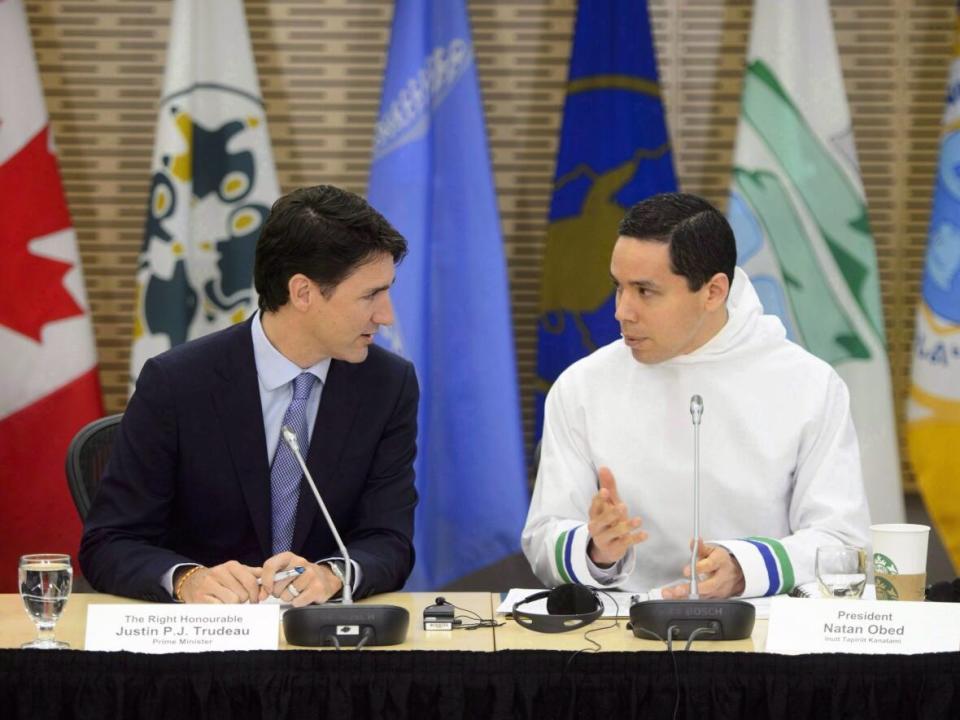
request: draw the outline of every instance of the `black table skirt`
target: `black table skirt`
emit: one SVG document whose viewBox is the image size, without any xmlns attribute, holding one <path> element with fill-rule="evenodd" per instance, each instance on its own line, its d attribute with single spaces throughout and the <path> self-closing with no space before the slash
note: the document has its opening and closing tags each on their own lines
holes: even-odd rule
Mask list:
<svg viewBox="0 0 960 720">
<path fill-rule="evenodd" d="M 673 717 L 678 689 L 673 661 L 679 671 L 679 718 L 817 718 L 856 719 L 960 718 L 960 653 L 912 656 L 858 656 L 818 655 L 794 657 L 741 653 L 607 653 L 597 654 L 538 651 L 463 652 L 307 651 L 146 655 L 68 651 L 1 651 L 0 656 L 0 717 L 27 720 L 46 718 L 170 718 L 277 719 L 338 718 L 602 718 L 606 720 Z"/>
</svg>

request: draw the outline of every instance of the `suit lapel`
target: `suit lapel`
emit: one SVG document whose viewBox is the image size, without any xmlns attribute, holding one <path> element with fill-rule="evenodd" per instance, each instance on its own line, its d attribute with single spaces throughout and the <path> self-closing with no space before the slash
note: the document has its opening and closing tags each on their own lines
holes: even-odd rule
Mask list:
<svg viewBox="0 0 960 720">
<path fill-rule="evenodd" d="M 359 393 L 355 383 L 356 367 L 346 362 L 332 360 L 318 409 L 306 462 L 321 495 L 329 510 L 333 514 L 333 497 L 337 491 L 332 486 L 338 463 L 359 405 Z M 293 552 L 300 552 L 319 511 L 319 507 L 305 479 L 302 483 L 292 545 Z M 312 562 L 321 558 L 306 558 Z"/>
<path fill-rule="evenodd" d="M 264 558 L 271 555 L 272 538 L 270 488 L 270 473 L 266 455 L 266 444 L 250 324 L 246 322 L 236 327 L 234 347 L 228 349 L 218 370 L 219 380 L 212 389 L 214 402 L 225 435 L 231 458 Z"/>
</svg>

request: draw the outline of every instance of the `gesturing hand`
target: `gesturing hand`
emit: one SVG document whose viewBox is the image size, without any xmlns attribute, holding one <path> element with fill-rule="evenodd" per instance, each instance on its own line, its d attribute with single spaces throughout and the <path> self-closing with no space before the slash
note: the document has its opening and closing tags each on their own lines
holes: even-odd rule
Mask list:
<svg viewBox="0 0 960 720">
<path fill-rule="evenodd" d="M 620 560 L 631 546 L 647 539 L 647 533 L 637 529 L 641 524 L 640 518 L 629 518 L 626 504 L 622 502 L 618 494 L 614 478 L 609 468 L 601 467 L 598 472 L 600 488 L 592 500 L 589 512 L 588 530 L 591 538 L 588 548 L 588 553 L 592 561 L 599 566 L 609 566 Z"/>
</svg>

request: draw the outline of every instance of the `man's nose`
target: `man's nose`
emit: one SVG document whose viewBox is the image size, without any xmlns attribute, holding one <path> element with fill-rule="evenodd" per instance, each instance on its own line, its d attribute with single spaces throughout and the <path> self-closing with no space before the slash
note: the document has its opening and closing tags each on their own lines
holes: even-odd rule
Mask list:
<svg viewBox="0 0 960 720">
<path fill-rule="evenodd" d="M 616 301 L 615 306 L 615 319 L 619 322 L 632 322 L 637 320 L 637 314 L 635 305 L 626 294 L 622 294 Z"/>
<path fill-rule="evenodd" d="M 394 309 L 389 291 L 384 293 L 381 303 L 378 305 L 372 319 L 379 325 L 386 326 L 392 325 L 395 321 Z"/>
</svg>

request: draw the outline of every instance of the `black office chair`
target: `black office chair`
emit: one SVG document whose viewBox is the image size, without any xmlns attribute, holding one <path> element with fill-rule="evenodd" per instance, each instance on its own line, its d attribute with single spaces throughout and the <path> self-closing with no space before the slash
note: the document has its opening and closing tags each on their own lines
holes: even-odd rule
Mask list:
<svg viewBox="0 0 960 720">
<path fill-rule="evenodd" d="M 114 436 L 123 414 L 116 414 L 93 421 L 82 428 L 75 436 L 69 446 L 66 459 L 66 472 L 68 485 L 81 521 L 85 519 L 98 488 L 112 450 Z"/>
</svg>

